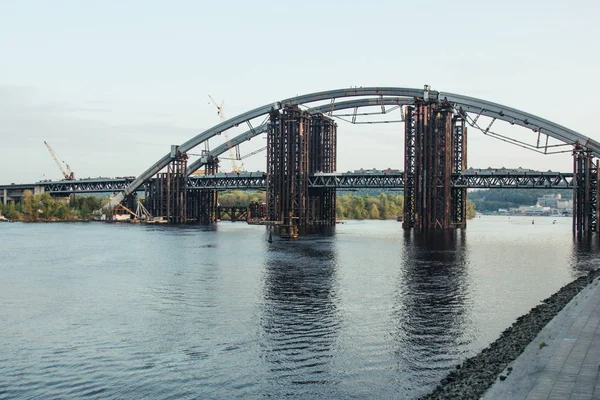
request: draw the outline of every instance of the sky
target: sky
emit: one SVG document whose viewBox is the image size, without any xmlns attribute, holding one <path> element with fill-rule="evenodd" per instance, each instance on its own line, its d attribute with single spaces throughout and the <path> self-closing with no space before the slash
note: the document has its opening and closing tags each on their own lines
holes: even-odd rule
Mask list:
<svg viewBox="0 0 600 400">
<path fill-rule="evenodd" d="M 514 107 L 564 125 L 584 135 L 600 140 L 595 121 L 595 103 L 600 87 L 597 71 L 600 57 L 599 1 L 591 1 L 382 1 L 311 1 L 293 2 L 253 1 L 68 1 L 0 0 L 0 183 L 23 183 L 62 177 L 43 141 L 47 141 L 79 178 L 139 175 L 171 149 L 220 122 L 215 106 L 209 103 L 208 94 L 223 102 L 227 118 L 281 99 L 312 92 L 356 86 L 388 86 L 422 88 L 426 83 L 434 90 L 463 94 Z M 403 124 L 353 125 L 338 120 L 338 172 L 363 168 L 403 168 Z M 473 130 L 468 135 L 468 166 L 477 168 L 510 167 L 568 171 L 573 167 L 570 154 L 541 155 L 489 138 Z M 245 170 L 265 170 L 265 152 L 243 160 Z M 239 147 L 243 155 L 267 145 L 263 135 Z M 515 135 L 535 142 L 530 130 L 517 129 Z M 222 136 L 209 141 L 212 149 L 225 140 Z M 230 169 L 229 160 L 222 160 L 222 170 Z M 240 127 L 229 134 L 233 137 L 248 127 Z"/>
</svg>

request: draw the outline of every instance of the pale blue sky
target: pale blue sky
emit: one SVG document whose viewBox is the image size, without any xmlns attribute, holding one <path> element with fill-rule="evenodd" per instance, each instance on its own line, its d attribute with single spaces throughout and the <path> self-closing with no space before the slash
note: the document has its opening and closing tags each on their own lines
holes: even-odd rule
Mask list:
<svg viewBox="0 0 600 400">
<path fill-rule="evenodd" d="M 598 75 L 600 1 L 419 1 L 329 1 L 275 2 L 209 1 L 55 1 L 0 0 L 0 184 L 61 177 L 42 141 L 47 140 L 80 177 L 137 175 L 168 151 L 171 144 L 178 144 L 220 121 L 214 108 L 208 102 L 207 93 L 225 101 L 225 112 L 229 117 L 277 100 L 299 94 L 351 86 L 395 86 L 420 88 L 428 83 L 436 90 L 460 93 L 512 106 L 542 116 L 600 141 L 600 133 L 595 124 L 595 102 L 600 89 Z M 402 125 L 354 126 L 339 122 L 339 171 L 365 167 L 402 167 Z M 570 156 L 541 156 L 489 139 L 474 131 L 469 136 L 469 165 L 475 167 L 504 166 L 570 170 Z M 264 169 L 264 153 L 245 161 L 248 170 Z M 255 140 L 241 147 L 242 153 L 264 146 L 264 140 Z"/>
</svg>

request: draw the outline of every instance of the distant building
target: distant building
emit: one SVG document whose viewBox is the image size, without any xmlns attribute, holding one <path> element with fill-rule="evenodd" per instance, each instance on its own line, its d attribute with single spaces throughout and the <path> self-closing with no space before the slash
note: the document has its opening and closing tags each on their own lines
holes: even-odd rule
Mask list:
<svg viewBox="0 0 600 400">
<path fill-rule="evenodd" d="M 570 209 L 573 207 L 572 200 L 563 200 L 561 194 L 547 194 L 539 197 L 537 201 L 540 206 L 553 208 L 561 210 Z"/>
<path fill-rule="evenodd" d="M 557 201 L 561 200 L 562 198 L 563 197 L 559 194 L 547 194 L 540 197 L 538 197 L 537 202 L 540 206 L 545 206 L 553 208 L 557 208 Z"/>
<path fill-rule="evenodd" d="M 542 215 L 546 214 L 547 215 L 551 213 L 551 208 L 549 207 L 537 205 L 535 206 L 521 206 L 518 208 L 520 213 L 524 215 Z"/>
</svg>

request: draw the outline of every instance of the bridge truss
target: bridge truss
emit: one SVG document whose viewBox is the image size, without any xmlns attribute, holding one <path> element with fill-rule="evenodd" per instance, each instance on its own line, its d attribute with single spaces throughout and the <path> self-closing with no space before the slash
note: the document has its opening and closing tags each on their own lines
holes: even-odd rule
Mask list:
<svg viewBox="0 0 600 400">
<path fill-rule="evenodd" d="M 474 172 L 467 171 L 461 174 L 452 174 L 451 183 L 452 188 L 466 188 L 488 189 L 492 188 L 521 189 L 573 189 L 575 182 L 574 173 L 550 172 L 483 171 Z M 405 177 L 403 172 L 352 173 L 318 173 L 308 176 L 308 188 L 329 188 L 342 190 L 353 189 L 405 189 Z M 266 173 L 261 172 L 235 174 L 233 173 L 187 177 L 187 189 L 191 191 L 212 190 L 266 190 Z M 120 179 L 108 180 L 101 182 L 77 181 L 70 181 L 46 183 L 39 183 L 34 185 L 44 185 L 45 191 L 53 195 L 66 195 L 74 193 L 108 193 L 123 190 L 131 180 Z M 140 186 L 139 192 L 147 191 L 146 186 Z"/>
</svg>

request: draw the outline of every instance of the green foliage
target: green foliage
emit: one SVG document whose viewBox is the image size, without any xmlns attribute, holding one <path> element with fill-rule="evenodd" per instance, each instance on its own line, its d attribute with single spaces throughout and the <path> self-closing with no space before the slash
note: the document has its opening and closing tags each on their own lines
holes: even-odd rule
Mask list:
<svg viewBox="0 0 600 400">
<path fill-rule="evenodd" d="M 8 219 L 14 220 L 18 220 L 22 219 L 21 205 L 16 205 L 16 206 L 12 203 L 5 205 L 2 206 L 2 214 Z"/>
<path fill-rule="evenodd" d="M 248 207 L 252 201 L 265 201 L 266 197 L 265 192 L 246 192 L 238 190 L 236 190 L 229 192 L 225 192 L 219 193 L 218 197 L 218 201 L 220 206 L 231 207 Z"/>
<path fill-rule="evenodd" d="M 563 199 L 572 199 L 572 190 L 566 189 L 538 189 L 534 190 L 526 189 L 490 189 L 476 191 L 468 193 L 469 199 L 475 203 L 477 210 L 482 211 L 496 211 L 500 208 L 518 207 L 522 205 L 535 205 L 537 201 L 538 197 L 548 194 L 561 194 Z"/>
<path fill-rule="evenodd" d="M 358 196 L 350 194 L 345 194 L 337 197 L 336 214 L 338 219 L 395 219 L 398 215 L 402 215 L 404 206 L 404 200 L 403 195 L 397 194 L 390 194 L 382 193 L 377 196 L 372 196 L 366 195 L 362 196 Z"/>
<path fill-rule="evenodd" d="M 76 211 L 79 218 L 84 219 L 88 219 L 93 211 L 100 209 L 107 200 L 107 199 L 100 198 L 92 196 L 81 197 L 72 196 L 69 202 L 69 206 Z"/>
<path fill-rule="evenodd" d="M 474 202 L 468 199 L 467 202 L 467 219 L 471 219 L 475 217 L 476 215 L 476 207 Z"/>
<path fill-rule="evenodd" d="M 0 209 L 6 218 L 13 220 L 29 221 L 46 220 L 67 220 L 88 219 L 92 211 L 101 208 L 105 200 L 93 196 L 83 197 L 77 197 L 73 196 L 68 202 L 64 199 L 58 199 L 54 198 L 48 193 L 44 193 L 35 195 L 30 191 L 25 191 L 19 205 L 10 204 L 4 205 Z"/>
</svg>

